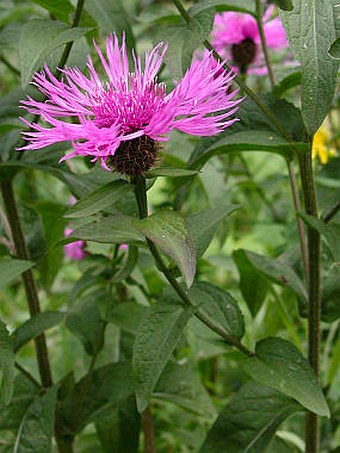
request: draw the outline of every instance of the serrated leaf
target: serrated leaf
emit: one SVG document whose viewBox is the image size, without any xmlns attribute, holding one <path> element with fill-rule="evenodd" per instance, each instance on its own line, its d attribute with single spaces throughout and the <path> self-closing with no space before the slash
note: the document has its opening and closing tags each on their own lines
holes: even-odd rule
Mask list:
<svg viewBox="0 0 340 453">
<path fill-rule="evenodd" d="M 288 288 L 294 292 L 302 301 L 306 302 L 307 298 L 305 289 L 300 279 L 293 269 L 288 264 L 281 262 L 277 259 L 273 259 L 245 250 L 240 249 L 236 253 L 236 259 L 240 263 L 241 259 L 243 263 L 247 261 L 254 269 L 257 272 L 268 280 L 277 284 Z M 254 301 L 254 305 L 256 305 L 256 301 Z"/>
<path fill-rule="evenodd" d="M 16 352 L 31 340 L 35 338 L 41 334 L 45 331 L 57 325 L 63 321 L 65 314 L 61 312 L 55 311 L 47 311 L 45 312 L 37 313 L 28 320 L 14 331 L 11 336 L 12 338 L 14 351 Z"/>
<path fill-rule="evenodd" d="M 318 129 L 329 111 L 333 98 L 336 85 L 336 75 L 338 70 L 339 62 L 335 60 L 329 55 L 328 51 L 335 39 L 336 35 L 332 4 L 329 0 L 293 0 L 294 10 L 290 12 L 282 11 L 281 15 L 285 27 L 288 40 L 296 58 L 300 61 L 302 72 L 302 91 L 301 98 L 303 119 L 309 134 L 314 134 Z"/>
<path fill-rule="evenodd" d="M 64 22 L 38 19 L 28 21 L 23 27 L 20 38 L 19 49 L 19 57 L 22 86 L 25 90 L 33 72 L 41 66 L 48 55 L 57 48 L 66 43 L 80 38 L 86 34 L 89 30 L 84 28 L 69 28 Z"/>
<path fill-rule="evenodd" d="M 8 284 L 23 273 L 31 268 L 35 265 L 33 262 L 21 260 L 4 258 L 0 258 L 0 287 L 6 286 Z"/>
<path fill-rule="evenodd" d="M 67 218 L 78 218 L 92 215 L 98 212 L 114 206 L 115 203 L 126 194 L 132 190 L 132 186 L 126 182 L 121 180 L 116 181 L 112 181 L 100 187 L 80 200 L 67 211 L 63 216 Z"/>
<path fill-rule="evenodd" d="M 172 211 L 162 211 L 144 219 L 134 222 L 134 226 L 140 231 L 149 239 L 155 243 L 162 251 L 173 259 L 181 271 L 182 274 L 188 287 L 190 287 L 194 279 L 196 268 L 196 255 L 194 243 L 190 234 L 189 230 L 183 217 L 178 212 Z"/>
<path fill-rule="evenodd" d="M 161 300 L 158 303 L 152 306 L 141 323 L 137 332 L 133 348 L 133 375 L 135 387 L 138 411 L 141 413 L 147 407 L 153 391 L 163 370 L 176 346 L 183 331 L 193 312 L 191 308 L 185 307 L 179 304 L 174 300 Z"/>
<path fill-rule="evenodd" d="M 196 254 L 198 259 L 202 255 L 209 245 L 221 221 L 223 220 L 240 207 L 236 205 L 232 205 L 228 206 L 220 206 L 206 209 L 202 211 L 193 214 L 186 218 L 196 249 Z"/>
<path fill-rule="evenodd" d="M 73 233 L 68 237 L 70 238 L 79 239 L 87 241 L 92 241 L 101 243 L 118 244 L 126 243 L 127 244 L 139 245 L 144 242 L 144 236 L 135 228 L 134 223 L 136 219 L 125 215 L 117 215 L 113 216 L 109 216 L 95 220 L 79 227 L 75 227 Z"/>
<path fill-rule="evenodd" d="M 10 336 L 4 323 L 0 322 L 0 397 L 1 401 L 7 404 L 10 402 L 12 395 L 13 391 L 14 373 L 14 367 L 15 357 L 13 349 L 13 345 L 12 340 Z"/>
<path fill-rule="evenodd" d="M 193 285 L 189 292 L 189 296 L 194 302 L 201 313 L 202 313 L 228 335 L 236 338 L 241 339 L 244 334 L 244 323 L 243 316 L 238 306 L 237 302 L 230 294 L 218 287 L 206 282 L 198 282 Z"/>
<path fill-rule="evenodd" d="M 19 429 L 16 440 L 13 453 L 23 453 L 50 452 L 52 448 L 52 441 L 57 393 L 58 388 L 56 386 L 49 388 L 43 396 L 35 398 L 25 414 Z"/>
<path fill-rule="evenodd" d="M 330 416 L 330 412 L 327 403 L 313 371 L 307 361 L 293 344 L 280 338 L 271 337 L 263 340 L 257 343 L 256 348 L 255 356 L 244 360 L 243 365 L 246 372 L 255 380 L 271 387 L 296 400 L 307 409 L 321 416 Z"/>
<path fill-rule="evenodd" d="M 201 453 L 219 453 L 223 451 L 229 451 L 235 453 L 265 452 L 278 427 L 287 417 L 302 408 L 295 401 L 286 397 L 280 393 L 264 385 L 254 382 L 249 382 L 239 390 L 228 405 L 222 410 L 217 419 L 209 431 L 207 437 L 200 450 Z"/>
</svg>

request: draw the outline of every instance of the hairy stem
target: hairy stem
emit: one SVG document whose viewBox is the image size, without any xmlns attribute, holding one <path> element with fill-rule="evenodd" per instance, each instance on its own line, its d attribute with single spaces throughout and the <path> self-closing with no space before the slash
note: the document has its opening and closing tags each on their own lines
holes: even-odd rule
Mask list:
<svg viewBox="0 0 340 453">
<path fill-rule="evenodd" d="M 320 283 L 320 234 L 314 229 L 307 225 L 308 249 L 309 264 L 308 273 L 308 353 L 309 363 L 314 370 L 317 377 L 319 377 L 320 345 L 320 338 L 321 334 L 320 330 L 321 308 Z M 318 218 L 312 163 L 311 151 L 312 147 L 312 136 L 310 142 L 310 152 L 300 156 L 299 161 L 300 171 L 304 202 L 305 212 L 313 217 Z M 318 450 L 319 439 L 318 418 L 316 414 L 309 412 L 306 416 L 306 452 L 311 453 L 316 453 Z"/>
<path fill-rule="evenodd" d="M 303 221 L 299 215 L 302 210 L 299 193 L 298 185 L 297 181 L 293 162 L 291 160 L 287 162 L 289 176 L 291 189 L 295 211 L 296 220 L 299 239 L 301 257 L 306 286 L 308 289 L 309 274 L 308 270 L 309 268 L 308 251 L 304 225 Z"/>
<path fill-rule="evenodd" d="M 16 252 L 16 256 L 20 259 L 30 261 L 29 253 L 27 249 L 19 215 L 13 191 L 12 180 L 1 180 L 0 186 L 10 228 Z M 40 376 L 42 384 L 46 388 L 52 386 L 52 378 L 45 335 L 41 334 L 35 338 L 35 346 Z M 29 311 L 31 317 L 41 312 L 40 307 L 40 303 L 37 289 L 32 270 L 28 270 L 22 274 L 22 278 L 24 284 Z"/>
<path fill-rule="evenodd" d="M 267 47 L 263 24 L 262 19 L 262 7 L 261 0 L 256 0 L 256 15 L 259 32 L 260 36 L 262 49 L 265 59 L 266 65 L 268 70 L 268 74 L 270 79 L 272 88 L 276 87 L 275 86 L 275 79 L 274 74 Z"/>
<path fill-rule="evenodd" d="M 202 313 L 198 310 L 196 306 L 189 297 L 187 293 L 177 281 L 168 269 L 159 252 L 156 246 L 150 239 L 146 238 L 147 243 L 150 251 L 153 256 L 158 267 L 185 305 L 192 307 L 195 309 L 194 313 L 197 318 L 213 331 L 223 338 L 229 345 L 233 346 L 249 357 L 255 355 L 249 350 L 236 338 L 227 334 Z M 135 186 L 135 194 L 138 206 L 140 219 L 145 218 L 148 216 L 145 178 L 141 176 L 135 177 L 132 181 Z"/>
</svg>

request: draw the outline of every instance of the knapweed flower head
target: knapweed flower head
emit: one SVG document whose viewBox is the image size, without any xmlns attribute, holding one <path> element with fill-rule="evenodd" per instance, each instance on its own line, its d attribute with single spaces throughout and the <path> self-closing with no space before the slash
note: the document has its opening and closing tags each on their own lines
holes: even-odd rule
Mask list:
<svg viewBox="0 0 340 453">
<path fill-rule="evenodd" d="M 22 134 L 28 143 L 22 150 L 30 150 L 42 148 L 57 142 L 72 141 L 73 150 L 62 159 L 78 156 L 91 156 L 93 161 L 100 159 L 103 166 L 128 175 L 142 174 L 154 164 L 159 146 L 159 142 L 168 140 L 169 133 L 175 129 L 189 134 L 206 136 L 215 135 L 234 123 L 236 119 L 231 117 L 236 112 L 240 99 L 234 99 L 237 92 L 230 89 L 235 72 L 223 70 L 222 63 L 217 63 L 213 69 L 211 62 L 213 58 L 209 53 L 199 62 L 194 60 L 182 79 L 170 93 L 166 93 L 166 86 L 156 79 L 168 45 L 161 43 L 145 54 L 143 61 L 141 56 L 132 53 L 134 71 L 130 71 L 124 35 L 120 46 L 116 35 L 110 35 L 106 41 L 106 58 L 94 42 L 94 45 L 106 75 L 106 82 L 100 79 L 94 67 L 92 59 L 88 57 L 88 77 L 77 68 L 67 68 L 63 71 L 63 79 L 59 81 L 46 65 L 42 71 L 35 74 L 32 82 L 46 97 L 46 102 L 39 102 L 29 97 L 21 105 L 32 114 L 39 114 L 48 126 L 23 121 L 31 128 Z"/>
<path fill-rule="evenodd" d="M 313 140 L 312 155 L 313 161 L 318 157 L 321 163 L 324 165 L 328 163 L 330 157 L 334 157 L 336 154 L 336 149 L 329 144 L 329 133 L 326 127 L 323 124 L 315 134 Z"/>
<path fill-rule="evenodd" d="M 225 12 L 220 14 L 216 14 L 212 36 L 212 44 L 215 48 L 222 56 L 230 61 L 241 73 L 252 72 L 258 75 L 266 74 L 267 70 L 264 64 L 264 58 L 262 50 L 260 34 L 256 20 L 252 15 L 243 13 L 231 12 Z M 272 18 L 274 10 L 274 6 L 270 4 L 262 18 L 264 31 L 267 47 L 274 50 L 285 48 L 288 46 L 284 29 L 279 17 Z"/>
</svg>

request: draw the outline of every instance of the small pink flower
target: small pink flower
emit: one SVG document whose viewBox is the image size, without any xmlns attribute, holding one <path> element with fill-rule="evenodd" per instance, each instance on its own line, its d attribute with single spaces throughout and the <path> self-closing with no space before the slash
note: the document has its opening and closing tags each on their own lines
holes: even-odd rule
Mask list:
<svg viewBox="0 0 340 453">
<path fill-rule="evenodd" d="M 229 90 L 235 73 L 226 72 L 218 62 L 213 70 L 210 61 L 214 58 L 208 53 L 201 62 L 194 61 L 174 90 L 167 94 L 165 85 L 156 80 L 167 46 L 160 43 L 153 50 L 146 52 L 143 63 L 140 55 L 133 54 L 134 68 L 130 71 L 124 37 L 120 47 L 116 35 L 110 35 L 106 41 L 106 59 L 96 44 L 94 44 L 108 81 L 101 81 L 89 55 L 87 64 L 89 76 L 85 76 L 78 68 L 68 68 L 63 71 L 64 78 L 59 82 L 46 65 L 42 71 L 35 74 L 32 82 L 47 98 L 46 102 L 36 101 L 28 96 L 27 100 L 22 101 L 22 106 L 31 113 L 40 115 L 49 127 L 22 120 L 33 130 L 23 133 L 24 137 L 29 143 L 20 149 L 29 150 L 42 148 L 57 142 L 72 141 L 73 151 L 62 159 L 68 159 L 79 155 L 92 157 L 94 161 L 100 159 L 104 168 L 111 167 L 120 172 L 130 174 L 142 173 L 154 164 L 158 141 L 166 141 L 170 132 L 175 129 L 189 134 L 208 136 L 217 134 L 234 123 L 236 119 L 231 117 L 236 111 L 241 99 L 235 100 L 236 91 Z M 140 167 L 131 169 L 136 153 L 146 156 Z M 73 118 L 73 122 L 65 121 L 67 117 Z"/>
<path fill-rule="evenodd" d="M 65 245 L 64 247 L 64 251 L 65 255 L 74 260 L 79 260 L 79 261 L 83 259 L 87 256 L 87 254 L 84 250 L 85 242 L 81 240 L 80 241 L 76 241 Z M 65 228 L 64 232 L 64 236 L 67 237 L 71 235 L 73 231 L 71 228 Z"/>
<path fill-rule="evenodd" d="M 221 55 L 232 62 L 241 72 L 252 72 L 258 75 L 266 74 L 267 72 L 264 62 L 264 58 L 261 46 L 261 41 L 259 31 L 256 20 L 252 15 L 248 14 L 232 12 L 225 12 L 221 14 L 216 14 L 214 28 L 212 36 L 212 44 Z M 288 43 L 286 37 L 285 32 L 279 17 L 271 18 L 275 7 L 271 4 L 267 9 L 262 19 L 264 31 L 267 47 L 274 50 L 282 49 L 288 47 Z M 248 66 L 252 67 L 248 71 Z"/>
</svg>

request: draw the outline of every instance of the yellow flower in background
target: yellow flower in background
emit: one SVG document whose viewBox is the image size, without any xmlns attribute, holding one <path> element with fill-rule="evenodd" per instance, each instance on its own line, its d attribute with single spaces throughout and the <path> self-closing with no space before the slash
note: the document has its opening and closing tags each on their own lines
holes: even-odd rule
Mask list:
<svg viewBox="0 0 340 453">
<path fill-rule="evenodd" d="M 336 153 L 335 147 L 328 146 L 329 134 L 325 126 L 321 126 L 314 136 L 312 151 L 312 157 L 314 161 L 318 157 L 323 165 L 327 164 L 329 160 L 329 157 L 333 157 Z"/>
</svg>

